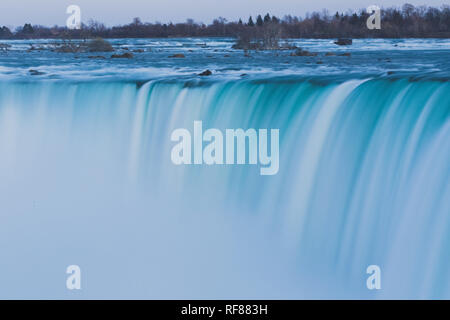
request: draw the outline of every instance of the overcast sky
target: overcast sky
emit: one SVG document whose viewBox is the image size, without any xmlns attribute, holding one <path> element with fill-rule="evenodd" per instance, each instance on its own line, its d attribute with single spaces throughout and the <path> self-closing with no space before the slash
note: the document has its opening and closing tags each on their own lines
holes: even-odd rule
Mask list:
<svg viewBox="0 0 450 320">
<path fill-rule="evenodd" d="M 64 25 L 67 18 L 66 9 L 68 5 L 73 4 L 80 6 L 82 13 L 82 21 L 86 22 L 92 19 L 103 22 L 108 25 L 124 24 L 130 22 L 134 17 L 138 17 L 147 22 L 184 22 L 188 17 L 200 22 L 210 23 L 213 18 L 221 16 L 231 20 L 236 20 L 240 17 L 246 20 L 249 15 L 270 13 L 279 16 L 287 14 L 302 16 L 307 12 L 318 11 L 325 8 L 331 12 L 365 8 L 370 5 L 374 4 L 381 7 L 400 6 L 406 2 L 418 5 L 440 6 L 444 4 L 449 4 L 450 0 L 367 0 L 242 0 L 0 0 L 0 25 L 15 26 L 22 25 L 26 22 L 50 26 L 55 24 Z"/>
</svg>

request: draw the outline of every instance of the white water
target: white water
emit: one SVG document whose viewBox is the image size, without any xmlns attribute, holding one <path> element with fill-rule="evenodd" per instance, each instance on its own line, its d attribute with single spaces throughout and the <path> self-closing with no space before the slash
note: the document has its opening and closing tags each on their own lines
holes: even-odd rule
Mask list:
<svg viewBox="0 0 450 320">
<path fill-rule="evenodd" d="M 242 81 L 214 82 L 197 86 L 180 82 L 150 81 L 139 88 L 134 83 L 108 82 L 65 83 L 60 82 L 0 83 L 0 249 L 0 297 L 7 298 L 407 298 L 450 298 L 449 250 L 450 204 L 450 160 L 449 84 L 445 82 L 418 82 L 378 80 L 323 84 L 293 81 L 267 81 L 261 83 Z M 277 176 L 260 176 L 256 166 L 204 166 L 176 167 L 171 161 L 171 132 L 178 127 L 192 129 L 194 120 L 202 120 L 205 128 L 280 128 L 280 170 Z M 76 294 L 65 289 L 65 268 L 72 263 L 82 268 L 83 289 Z M 373 264 L 380 265 L 382 272 L 382 291 L 369 291 L 366 287 L 366 267 Z"/>
</svg>

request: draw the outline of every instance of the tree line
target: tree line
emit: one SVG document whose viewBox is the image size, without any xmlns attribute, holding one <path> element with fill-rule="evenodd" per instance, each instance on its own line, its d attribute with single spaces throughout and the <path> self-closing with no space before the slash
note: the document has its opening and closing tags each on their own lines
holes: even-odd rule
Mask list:
<svg viewBox="0 0 450 320">
<path fill-rule="evenodd" d="M 450 5 L 444 5 L 439 8 L 424 6 L 414 6 L 410 4 L 404 4 L 401 8 L 393 7 L 381 10 L 381 30 L 369 30 L 366 25 L 369 15 L 365 10 L 330 13 L 326 10 L 309 14 L 304 17 L 299 17 L 288 15 L 280 18 L 269 14 L 256 16 L 229 22 L 224 18 L 219 17 L 209 24 L 198 23 L 191 19 L 183 23 L 145 23 L 136 17 L 131 23 L 119 26 L 107 27 L 102 23 L 94 21 L 82 25 L 80 30 L 70 30 L 65 27 L 56 26 L 50 27 L 35 25 L 28 23 L 11 31 L 7 26 L 0 27 L 0 39 L 41 39 L 45 38 L 56 39 L 81 39 L 101 37 L 106 38 L 155 38 L 178 37 L 233 37 L 241 39 L 259 37 L 271 42 L 283 38 L 337 38 L 341 37 L 356 38 L 450 38 Z"/>
</svg>

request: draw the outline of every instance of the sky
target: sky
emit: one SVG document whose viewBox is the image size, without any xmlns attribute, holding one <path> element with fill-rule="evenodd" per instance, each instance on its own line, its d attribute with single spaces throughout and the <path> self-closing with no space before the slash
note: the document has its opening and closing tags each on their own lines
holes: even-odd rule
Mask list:
<svg viewBox="0 0 450 320">
<path fill-rule="evenodd" d="M 66 8 L 70 5 L 75 4 L 81 8 L 82 22 L 86 23 L 91 19 L 102 22 L 109 26 L 129 23 L 135 17 L 139 17 L 146 22 L 184 22 L 188 18 L 192 18 L 198 22 L 210 23 L 213 19 L 220 16 L 232 21 L 236 21 L 241 17 L 246 21 L 249 15 L 253 15 L 269 13 L 281 17 L 288 13 L 294 16 L 304 16 L 307 12 L 320 11 L 325 8 L 332 12 L 365 8 L 371 5 L 377 5 L 381 7 L 400 6 L 406 2 L 416 5 L 426 5 L 439 7 L 444 4 L 450 4 L 450 0 L 339 0 L 206 0 L 0 0 L 0 24 L 12 27 L 22 26 L 25 22 L 49 26 L 56 25 L 65 25 L 67 19 Z"/>
</svg>

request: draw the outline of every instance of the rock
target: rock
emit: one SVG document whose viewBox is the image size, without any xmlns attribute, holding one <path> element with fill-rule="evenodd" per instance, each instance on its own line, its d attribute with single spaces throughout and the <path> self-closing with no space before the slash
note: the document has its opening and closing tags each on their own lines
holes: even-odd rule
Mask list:
<svg viewBox="0 0 450 320">
<path fill-rule="evenodd" d="M 323 64 L 323 61 L 318 61 L 315 63 L 319 64 Z"/>
<path fill-rule="evenodd" d="M 319 53 L 312 52 L 306 51 L 308 50 L 304 50 L 300 48 L 298 49 L 294 52 L 293 52 L 289 55 L 294 56 L 317 56 L 318 54 Z"/>
<path fill-rule="evenodd" d="M 350 57 L 351 55 L 351 53 L 343 53 L 338 55 L 339 56 L 343 56 Z"/>
<path fill-rule="evenodd" d="M 210 70 L 206 70 L 201 73 L 197 75 L 201 76 L 208 76 L 212 75 L 212 72 Z"/>
<path fill-rule="evenodd" d="M 102 56 L 88 56 L 89 59 L 106 59 L 106 57 Z"/>
<path fill-rule="evenodd" d="M 170 56 L 168 57 L 170 58 L 185 58 L 185 55 L 183 54 L 174 54 Z"/>
<path fill-rule="evenodd" d="M 225 54 L 225 55 L 223 56 L 227 58 L 231 56 L 229 54 Z"/>
<path fill-rule="evenodd" d="M 146 51 L 142 49 L 136 49 L 132 51 L 135 53 L 143 53 Z"/>
<path fill-rule="evenodd" d="M 11 46 L 12 45 L 1 43 L 0 44 L 0 50 L 5 52 L 9 51 L 8 50 Z"/>
<path fill-rule="evenodd" d="M 282 44 L 279 48 L 281 50 L 294 50 L 298 49 L 298 47 L 294 45 L 290 45 L 290 44 L 286 42 L 287 43 Z"/>
<path fill-rule="evenodd" d="M 111 56 L 112 59 L 117 58 L 125 58 L 129 59 L 133 58 L 133 54 L 129 52 L 125 52 L 127 53 L 119 54 L 115 54 Z"/>
<path fill-rule="evenodd" d="M 87 47 L 89 52 L 110 52 L 114 51 L 114 50 L 111 44 L 107 41 L 99 37 L 98 38 L 91 40 L 88 42 Z"/>
<path fill-rule="evenodd" d="M 30 75 L 35 76 L 43 75 L 46 73 L 42 72 L 38 71 L 39 70 L 30 69 L 29 71 Z"/>
<path fill-rule="evenodd" d="M 387 75 L 391 75 L 395 73 L 394 71 L 389 71 L 388 70 Z"/>
<path fill-rule="evenodd" d="M 27 52 L 37 51 L 41 51 L 45 49 L 41 47 L 35 47 L 35 46 L 31 44 L 29 50 L 28 48 Z"/>
<path fill-rule="evenodd" d="M 324 56 L 336 56 L 336 54 L 332 52 L 328 52 L 324 54 L 326 55 Z"/>
<path fill-rule="evenodd" d="M 346 45 L 352 45 L 352 39 L 344 38 L 339 38 L 338 40 L 334 42 L 337 45 L 343 46 Z"/>
<path fill-rule="evenodd" d="M 248 74 L 244 73 L 239 76 L 244 77 L 248 76 Z"/>
<path fill-rule="evenodd" d="M 59 53 L 76 53 L 83 52 L 85 51 L 83 47 L 80 45 L 73 43 L 68 43 L 66 44 L 57 45 L 55 49 L 55 51 Z"/>
</svg>

